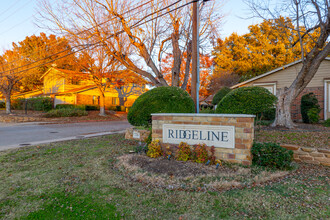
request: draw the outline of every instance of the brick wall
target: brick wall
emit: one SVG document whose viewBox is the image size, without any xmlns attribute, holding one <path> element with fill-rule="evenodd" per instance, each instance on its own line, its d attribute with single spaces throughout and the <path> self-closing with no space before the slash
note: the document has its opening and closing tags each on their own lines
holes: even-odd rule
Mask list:
<svg viewBox="0 0 330 220">
<path fill-rule="evenodd" d="M 322 110 L 321 111 L 319 115 L 320 115 L 320 119 L 323 120 L 324 118 L 324 110 L 323 112 L 324 106 L 324 88 L 322 87 L 312 87 L 308 88 L 305 88 L 301 94 L 294 100 L 291 106 L 291 115 L 293 120 L 296 121 L 302 121 L 302 118 L 300 108 L 301 102 L 301 98 L 303 95 L 313 92 L 316 97 Z"/>
<path fill-rule="evenodd" d="M 198 125 L 204 125 L 235 126 L 235 144 L 234 148 L 224 148 L 216 147 L 215 150 L 216 150 L 215 154 L 216 158 L 230 162 L 243 164 L 244 165 L 251 165 L 252 159 L 250 150 L 252 146 L 254 137 L 254 116 L 249 115 L 245 115 L 205 114 L 152 114 L 152 140 L 158 139 L 161 143 L 163 140 L 163 124 Z"/>
</svg>

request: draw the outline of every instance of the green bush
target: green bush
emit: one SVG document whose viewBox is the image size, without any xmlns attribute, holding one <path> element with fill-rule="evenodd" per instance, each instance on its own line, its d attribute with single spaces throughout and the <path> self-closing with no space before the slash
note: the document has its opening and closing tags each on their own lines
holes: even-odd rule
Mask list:
<svg viewBox="0 0 330 220">
<path fill-rule="evenodd" d="M 5 102 L 0 102 L 0 108 L 5 108 L 6 106 Z"/>
<path fill-rule="evenodd" d="M 293 159 L 293 152 L 292 150 L 288 150 L 275 143 L 254 143 L 252 149 L 251 147 L 251 152 L 253 157 L 252 162 L 255 165 L 264 166 L 272 168 L 281 169 L 290 169 L 291 167 L 291 163 Z"/>
<path fill-rule="evenodd" d="M 267 89 L 260 87 L 242 87 L 228 93 L 219 103 L 215 111 L 217 113 L 241 114 L 252 114 L 257 115 L 263 112 L 269 111 L 276 105 L 277 97 L 270 93 Z"/>
<path fill-rule="evenodd" d="M 74 109 L 75 107 L 75 105 L 73 104 L 57 104 L 55 108 L 56 109 Z"/>
<path fill-rule="evenodd" d="M 264 112 L 258 114 L 258 118 L 262 120 L 273 121 L 275 119 L 276 113 L 276 108 L 271 108 L 269 109 Z"/>
<path fill-rule="evenodd" d="M 88 115 L 87 111 L 75 108 L 64 108 L 60 109 L 55 109 L 50 111 L 46 113 L 45 117 L 49 118 L 64 117 L 75 117 L 84 116 Z"/>
<path fill-rule="evenodd" d="M 214 114 L 214 111 L 216 110 L 209 108 L 202 108 L 201 110 L 200 108 L 200 113 L 205 114 Z"/>
<path fill-rule="evenodd" d="M 320 113 L 320 109 L 314 108 L 312 108 L 308 110 L 307 115 L 310 123 L 318 123 L 320 118 L 319 113 Z"/>
<path fill-rule="evenodd" d="M 11 109 L 16 110 L 23 110 L 24 106 L 25 99 L 21 98 L 17 98 L 19 99 L 15 99 L 11 100 Z"/>
<path fill-rule="evenodd" d="M 11 108 L 17 110 L 21 110 L 25 109 L 25 104 L 28 110 L 38 111 L 42 111 L 46 112 L 51 110 L 53 106 L 53 102 L 51 98 L 47 97 L 34 97 L 36 98 L 31 98 L 27 99 L 21 98 L 13 100 L 11 104 Z"/>
<path fill-rule="evenodd" d="M 127 116 L 129 123 L 135 126 L 149 126 L 151 123 L 151 113 L 193 113 L 195 110 L 194 103 L 192 99 L 187 92 L 179 88 L 175 87 L 158 87 L 147 92 L 143 94 L 138 98 L 136 100 L 133 105 L 129 111 Z"/>
<path fill-rule="evenodd" d="M 325 120 L 323 124 L 325 127 L 330 127 L 330 118 L 326 120 Z"/>
<path fill-rule="evenodd" d="M 214 96 L 212 102 L 213 105 L 217 105 L 231 90 L 231 89 L 227 87 L 224 87 L 220 89 Z"/>
<path fill-rule="evenodd" d="M 86 105 L 84 106 L 86 111 L 92 111 L 99 110 L 99 106 L 97 105 Z"/>
<path fill-rule="evenodd" d="M 317 99 L 313 93 L 309 93 L 307 94 L 302 96 L 301 101 L 301 111 L 302 119 L 304 123 L 312 123 L 309 117 L 308 116 L 308 111 L 313 108 L 318 109 L 318 114 L 321 110 L 319 103 L 318 105 L 318 101 Z M 315 109 L 314 111 L 316 111 Z"/>
</svg>

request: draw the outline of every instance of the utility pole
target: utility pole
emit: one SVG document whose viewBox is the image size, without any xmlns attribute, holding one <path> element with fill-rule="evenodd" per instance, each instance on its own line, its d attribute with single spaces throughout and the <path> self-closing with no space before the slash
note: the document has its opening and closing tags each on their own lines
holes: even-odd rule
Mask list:
<svg viewBox="0 0 330 220">
<path fill-rule="evenodd" d="M 199 59 L 199 9 L 198 4 L 199 0 L 195 0 L 193 3 L 193 12 L 192 17 L 193 15 L 192 26 L 192 71 L 191 92 L 191 96 L 195 103 L 195 112 L 199 114 L 199 64 L 200 66 Z"/>
</svg>

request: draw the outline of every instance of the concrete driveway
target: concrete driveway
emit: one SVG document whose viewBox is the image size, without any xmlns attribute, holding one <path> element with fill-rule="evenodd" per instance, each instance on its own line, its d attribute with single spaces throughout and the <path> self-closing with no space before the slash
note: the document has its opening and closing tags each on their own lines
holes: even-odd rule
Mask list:
<svg viewBox="0 0 330 220">
<path fill-rule="evenodd" d="M 126 121 L 107 121 L 105 122 L 86 122 L 82 123 L 60 124 L 51 124 L 29 123 L 15 123 L 17 124 L 0 123 L 0 151 L 3 150 L 25 146 L 30 145 L 34 145 L 53 142 L 83 138 L 114 133 L 123 132 L 127 128 L 132 126 Z"/>
</svg>

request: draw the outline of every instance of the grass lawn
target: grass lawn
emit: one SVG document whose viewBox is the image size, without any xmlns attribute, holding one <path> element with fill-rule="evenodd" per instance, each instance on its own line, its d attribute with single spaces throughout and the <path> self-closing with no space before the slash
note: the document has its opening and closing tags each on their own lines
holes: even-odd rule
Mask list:
<svg viewBox="0 0 330 220">
<path fill-rule="evenodd" d="M 0 218 L 7 219 L 125 219 L 216 219 L 224 218 L 231 219 L 255 219 L 259 218 L 270 219 L 327 219 L 330 215 L 330 195 L 329 178 L 330 168 L 326 167 L 310 165 L 300 165 L 300 168 L 281 180 L 272 182 L 257 186 L 218 192 L 200 192 L 174 191 L 162 188 L 156 188 L 145 183 L 133 182 L 127 178 L 114 166 L 117 157 L 133 149 L 135 142 L 124 140 L 124 135 L 114 135 L 103 137 L 52 144 L 38 147 L 34 146 L 0 152 Z"/>
</svg>

